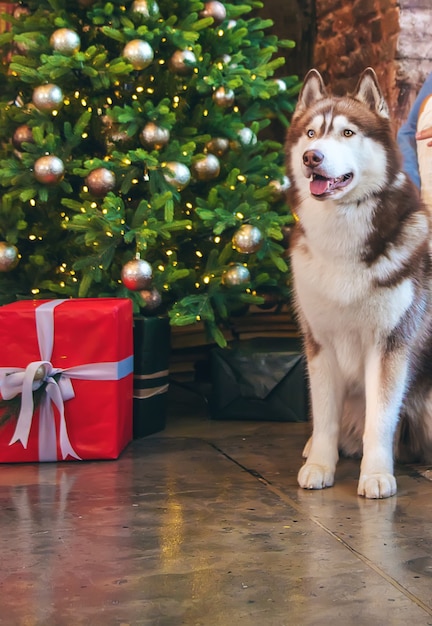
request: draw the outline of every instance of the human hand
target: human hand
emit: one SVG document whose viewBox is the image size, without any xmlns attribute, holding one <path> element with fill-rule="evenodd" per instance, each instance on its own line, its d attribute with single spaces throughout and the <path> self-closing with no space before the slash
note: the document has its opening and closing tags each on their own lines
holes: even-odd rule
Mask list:
<svg viewBox="0 0 432 626">
<path fill-rule="evenodd" d="M 417 132 L 415 136 L 416 140 L 421 140 L 432 139 L 432 126 Z M 428 141 L 427 146 L 432 146 L 432 141 Z"/>
</svg>

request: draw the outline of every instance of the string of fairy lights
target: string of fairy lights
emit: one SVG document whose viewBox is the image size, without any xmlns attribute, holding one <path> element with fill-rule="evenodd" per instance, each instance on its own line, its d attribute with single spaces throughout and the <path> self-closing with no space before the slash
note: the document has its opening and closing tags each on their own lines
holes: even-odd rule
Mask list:
<svg viewBox="0 0 432 626">
<path fill-rule="evenodd" d="M 238 140 L 234 142 L 224 137 L 213 137 L 205 143 L 202 156 L 192 159 L 190 167 L 181 161 L 159 161 L 158 167 L 162 173 L 164 181 L 179 194 L 193 181 L 206 182 L 218 179 L 221 171 L 221 161 L 230 149 L 256 145 L 257 137 L 250 127 L 245 126 L 238 131 Z M 34 87 L 30 104 L 39 111 L 53 118 L 61 116 L 62 109 L 78 104 L 90 115 L 96 114 L 102 121 L 107 143 L 116 146 L 129 139 L 128 133 L 118 128 L 109 114 L 114 104 L 113 97 L 107 96 L 103 105 L 98 106 L 95 111 L 88 98 L 78 88 L 69 96 L 59 85 L 49 82 Z M 188 88 L 188 77 L 198 73 L 197 63 L 203 59 L 197 59 L 191 47 L 175 51 L 168 61 L 155 58 L 155 52 L 149 43 L 141 39 L 132 39 L 124 45 L 121 55 L 138 74 L 156 63 L 160 66 L 167 63 L 169 71 L 185 79 L 185 83 L 179 86 L 179 92 L 171 97 L 171 107 L 173 112 L 183 104 Z M 153 285 L 154 269 L 164 273 L 165 267 L 160 261 L 155 268 L 143 257 L 145 246 L 141 241 L 132 258 L 122 266 L 119 280 L 128 290 L 140 292 L 146 306 L 150 309 L 159 307 L 162 300 L 161 294 Z M 94 198 L 82 202 L 80 210 L 83 215 L 99 211 L 105 216 L 109 211 L 102 203 L 109 192 L 117 192 L 120 198 L 119 184 L 111 154 L 106 154 L 84 178 L 81 190 L 85 199 L 89 194 Z M 208 286 L 216 277 L 224 286 L 249 285 L 251 277 L 247 262 L 231 262 L 221 275 L 202 270 L 203 251 L 196 249 L 197 269 L 203 273 L 195 283 L 196 290 Z M 68 174 L 68 164 L 55 154 L 47 153 L 34 160 L 32 173 L 37 182 L 48 187 L 61 183 Z M 232 238 L 232 247 L 242 255 L 254 254 L 262 247 L 264 239 L 258 226 L 241 222 L 246 218 L 242 212 L 235 212 L 239 225 Z M 171 142 L 171 131 L 161 123 L 152 120 L 145 123 L 138 135 L 140 145 L 149 150 L 160 152 Z M 81 50 L 81 37 L 73 29 L 63 27 L 55 29 L 49 40 L 53 51 L 68 56 L 76 55 Z M 226 7 L 219 1 L 204 2 L 200 17 L 212 17 L 219 37 L 225 36 L 225 29 L 218 27 L 227 19 Z M 216 107 L 239 113 L 234 91 L 224 85 L 213 87 L 211 98 Z M 16 268 L 21 258 L 18 247 L 0 240 L 0 272 L 9 272 Z M 15 130 L 11 139 L 17 153 L 25 149 L 26 144 L 34 142 L 32 127 L 22 123 Z M 156 2 L 151 0 L 134 0 L 130 9 L 146 18 L 158 15 L 159 9 Z M 151 96 L 155 91 L 155 74 L 149 73 L 146 84 L 137 84 L 130 96 L 132 101 L 139 102 L 146 95 Z M 67 276 L 74 284 L 79 281 L 76 271 L 64 261 L 59 263 L 60 287 L 66 284 L 63 277 Z M 124 236 L 129 228 L 124 217 L 124 207 L 117 206 L 120 237 Z M 289 181 L 270 181 L 276 198 L 283 194 Z M 175 251 L 168 245 L 163 249 L 169 263 L 176 267 Z M 215 62 L 221 71 L 232 60 L 228 54 Z M 193 215 L 194 206 L 189 200 L 183 207 L 184 214 L 188 219 Z M 120 160 L 124 171 L 134 164 L 127 155 Z M 114 86 L 114 98 L 121 99 L 121 84 L 118 80 Z M 143 178 L 147 182 L 152 174 L 152 167 L 144 167 Z M 66 211 L 61 211 L 60 215 L 66 229 L 70 218 Z M 239 184 L 247 184 L 247 176 L 239 172 L 236 179 Z M 42 241 L 43 235 L 31 233 L 28 237 L 30 241 Z M 212 241 L 218 246 L 222 241 L 222 236 L 213 234 Z M 182 151 L 181 156 L 191 161 L 190 148 Z M 142 179 L 135 177 L 131 179 L 131 186 L 139 185 Z M 115 239 L 113 232 L 107 227 L 104 236 Z M 37 207 L 38 198 L 29 199 L 30 207 Z M 86 128 L 81 135 L 83 141 L 89 138 L 89 132 Z M 186 231 L 193 231 L 193 226 L 190 220 L 184 227 Z M 226 28 L 234 28 L 235 20 L 229 20 Z M 278 80 L 279 89 L 285 89 L 285 82 Z M 206 107 L 201 114 L 206 117 L 211 113 Z M 97 249 L 100 244 L 96 238 L 91 244 Z M 169 291 L 170 285 L 166 281 L 162 288 Z M 40 290 L 34 287 L 31 291 L 35 296 Z M 11 69 L 11 74 L 18 78 L 18 73 Z M 231 183 L 229 188 L 235 191 L 236 185 Z M 151 210 L 151 201 L 146 206 Z M 102 263 L 98 269 L 105 269 Z"/>
</svg>

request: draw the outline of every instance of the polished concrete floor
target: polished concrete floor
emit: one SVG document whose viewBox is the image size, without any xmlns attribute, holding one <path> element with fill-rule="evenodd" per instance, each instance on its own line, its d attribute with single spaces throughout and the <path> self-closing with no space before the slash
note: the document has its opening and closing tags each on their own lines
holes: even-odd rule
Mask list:
<svg viewBox="0 0 432 626">
<path fill-rule="evenodd" d="M 307 424 L 226 422 L 209 421 L 200 399 L 186 392 L 171 404 L 165 431 L 131 443 L 118 461 L 0 466 L 0 624 L 7 626 L 238 626 L 347 626 L 432 625 L 432 485 L 427 468 L 398 467 L 398 496 L 387 500 L 369 501 L 356 496 L 357 461 L 341 460 L 335 487 L 318 493 L 298 489 L 295 479 L 308 429 Z"/>
</svg>

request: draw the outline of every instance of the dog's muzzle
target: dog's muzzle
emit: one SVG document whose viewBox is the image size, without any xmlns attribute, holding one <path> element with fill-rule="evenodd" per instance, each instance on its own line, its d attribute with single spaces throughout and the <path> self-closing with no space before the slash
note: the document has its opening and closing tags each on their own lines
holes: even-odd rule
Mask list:
<svg viewBox="0 0 432 626">
<path fill-rule="evenodd" d="M 353 177 L 353 173 L 347 173 L 337 177 L 329 177 L 325 175 L 325 168 L 322 167 L 325 158 L 323 153 L 318 150 L 306 150 L 303 155 L 303 164 L 306 169 L 308 178 L 311 178 L 310 187 L 310 191 L 312 195 L 318 198 L 323 198 L 330 195 L 334 192 L 347 186 L 351 181 Z"/>
</svg>

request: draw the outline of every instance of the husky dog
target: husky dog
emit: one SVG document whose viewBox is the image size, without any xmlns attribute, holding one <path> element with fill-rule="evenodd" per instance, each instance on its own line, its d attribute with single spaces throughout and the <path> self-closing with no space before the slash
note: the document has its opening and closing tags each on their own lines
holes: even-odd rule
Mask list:
<svg viewBox="0 0 432 626">
<path fill-rule="evenodd" d="M 432 277 L 429 214 L 421 203 L 416 189 L 401 169 L 400 155 L 393 136 L 387 108 L 374 71 L 369 67 L 363 73 L 352 96 L 336 97 L 328 94 L 320 74 L 314 69 L 307 74 L 287 137 L 286 147 L 291 206 L 298 219 L 292 236 L 291 257 L 296 307 L 305 345 L 311 393 L 313 431 L 303 453 L 307 460 L 297 475 L 300 486 L 307 489 L 320 489 L 332 486 L 339 453 L 362 457 L 357 494 L 370 498 L 385 498 L 395 494 L 394 459 L 428 462 L 432 459 Z"/>
</svg>

